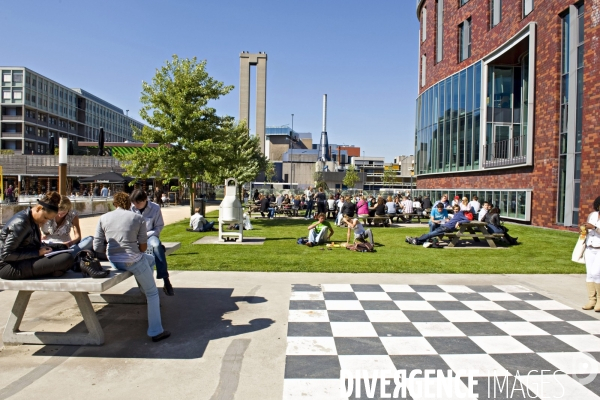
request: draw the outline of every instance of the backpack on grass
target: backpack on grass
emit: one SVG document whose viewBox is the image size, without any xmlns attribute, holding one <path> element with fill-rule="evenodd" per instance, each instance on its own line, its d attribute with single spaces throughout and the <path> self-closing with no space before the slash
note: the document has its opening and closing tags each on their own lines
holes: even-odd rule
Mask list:
<svg viewBox="0 0 600 400">
<path fill-rule="evenodd" d="M 347 247 L 348 250 L 360 252 L 375 252 L 374 247 L 370 242 L 356 242 L 356 243 L 352 245 Z"/>
</svg>

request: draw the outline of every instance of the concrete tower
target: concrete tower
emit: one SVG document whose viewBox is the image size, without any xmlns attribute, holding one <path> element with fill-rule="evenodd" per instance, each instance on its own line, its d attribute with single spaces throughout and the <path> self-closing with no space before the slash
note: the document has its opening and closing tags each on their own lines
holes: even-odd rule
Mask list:
<svg viewBox="0 0 600 400">
<path fill-rule="evenodd" d="M 323 94 L 323 120 L 321 136 L 319 147 L 319 156 L 318 161 L 322 161 L 325 162 L 330 161 L 330 154 L 328 142 L 327 131 L 327 94 Z"/>
<path fill-rule="evenodd" d="M 240 121 L 245 120 L 250 128 L 250 65 L 256 65 L 256 123 L 255 132 L 260 139 L 260 148 L 264 155 L 265 151 L 266 112 L 266 80 L 267 54 L 263 52 L 252 54 L 243 51 L 240 55 L 240 108 L 239 117 Z"/>
</svg>

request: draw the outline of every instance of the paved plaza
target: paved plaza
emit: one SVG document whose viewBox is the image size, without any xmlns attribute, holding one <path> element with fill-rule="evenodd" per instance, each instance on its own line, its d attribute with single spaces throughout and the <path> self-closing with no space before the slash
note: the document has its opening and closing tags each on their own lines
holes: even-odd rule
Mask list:
<svg viewBox="0 0 600 400">
<path fill-rule="evenodd" d="M 340 397 L 339 373 L 343 370 L 363 370 L 371 377 L 376 371 L 429 369 L 446 371 L 497 369 L 500 375 L 506 372 L 508 385 L 518 387 L 512 398 L 521 398 L 520 384 L 528 398 L 560 398 L 560 387 L 573 399 L 599 399 L 600 385 L 594 380 L 585 387 L 577 380 L 600 370 L 600 364 L 586 354 L 600 360 L 599 313 L 578 311 L 586 298 L 583 275 L 354 274 L 171 271 L 171 278 L 177 294 L 171 298 L 160 292 L 163 323 L 173 336 L 161 343 L 152 343 L 146 335 L 146 309 L 144 305 L 94 305 L 105 334 L 104 346 L 5 346 L 0 353 L 0 399 L 63 398 L 196 399 L 309 399 L 380 398 L 380 380 L 362 382 L 360 398 L 355 387 L 349 397 Z M 77 306 L 69 293 L 35 292 L 24 319 L 22 330 L 85 332 Z M 7 319 L 16 295 L 14 291 L 0 292 L 0 319 Z M 167 222 L 183 219 L 186 213 L 173 207 L 163 210 Z M 110 290 L 116 294 L 137 290 L 132 278 Z M 487 398 L 487 380 L 475 375 L 478 398 Z M 517 369 L 524 376 L 531 370 L 547 370 L 550 377 L 515 378 Z M 90 234 L 88 225 L 94 227 L 93 218 L 82 218 L 83 234 Z M 408 389 L 406 398 L 423 399 L 423 393 Z M 469 384 L 466 375 L 461 380 L 461 391 Z M 368 396 L 372 383 L 375 387 L 374 397 Z M 387 392 L 392 394 L 394 385 L 390 385 Z"/>
</svg>

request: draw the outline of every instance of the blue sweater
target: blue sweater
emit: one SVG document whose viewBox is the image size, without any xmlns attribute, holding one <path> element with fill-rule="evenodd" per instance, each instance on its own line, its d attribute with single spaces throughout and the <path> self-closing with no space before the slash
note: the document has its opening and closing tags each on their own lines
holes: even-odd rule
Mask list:
<svg viewBox="0 0 600 400">
<path fill-rule="evenodd" d="M 464 211 L 460 211 L 456 213 L 455 213 L 452 219 L 448 222 L 442 225 L 443 226 L 447 228 L 452 230 L 456 229 L 456 224 L 459 223 L 465 223 L 472 222 L 464 216 Z"/>
</svg>

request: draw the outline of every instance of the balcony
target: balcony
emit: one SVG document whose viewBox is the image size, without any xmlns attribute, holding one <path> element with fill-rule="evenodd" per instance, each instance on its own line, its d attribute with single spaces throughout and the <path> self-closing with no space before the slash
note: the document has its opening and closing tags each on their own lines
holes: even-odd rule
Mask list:
<svg viewBox="0 0 600 400">
<path fill-rule="evenodd" d="M 483 163 L 483 168 L 489 168 L 511 166 L 515 166 L 527 163 L 526 142 L 526 138 L 523 136 L 518 136 L 510 139 L 496 142 L 484 145 L 484 149 L 485 159 Z"/>
<path fill-rule="evenodd" d="M 2 120 L 7 121 L 21 121 L 23 120 L 23 116 L 21 115 L 15 115 L 17 116 L 9 115 L 2 115 Z"/>
</svg>

